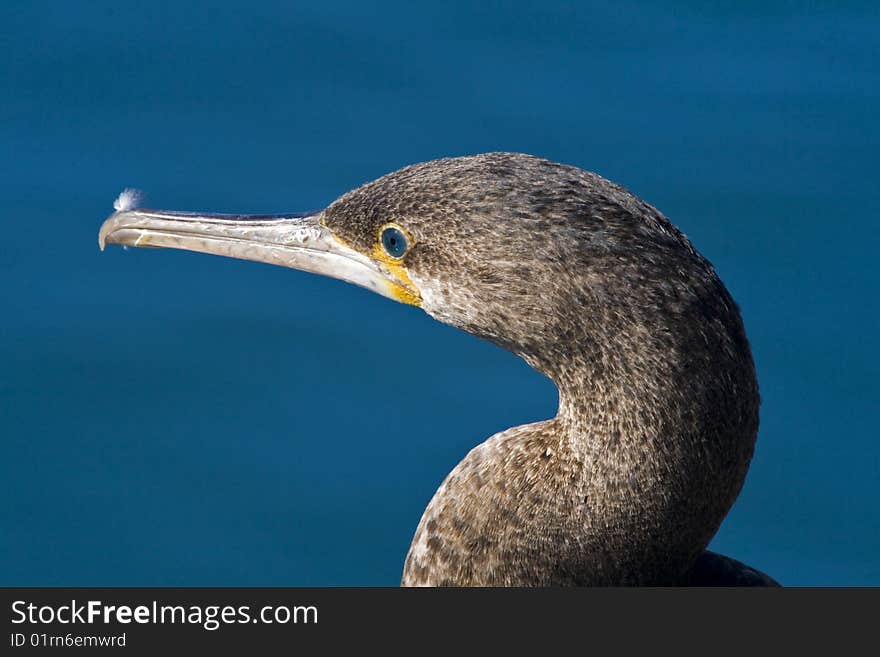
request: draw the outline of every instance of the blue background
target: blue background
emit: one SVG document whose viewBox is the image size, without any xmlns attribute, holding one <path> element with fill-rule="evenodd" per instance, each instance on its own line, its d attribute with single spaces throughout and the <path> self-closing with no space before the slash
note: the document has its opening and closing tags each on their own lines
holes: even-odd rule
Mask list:
<svg viewBox="0 0 880 657">
<path fill-rule="evenodd" d="M 756 358 L 763 401 L 758 449 L 744 491 L 713 542 L 715 548 L 765 570 L 786 584 L 880 584 L 877 305 L 880 115 L 880 14 L 875 3 L 724 2 L 561 3 L 420 3 L 4 3 L 0 9 L 0 313 L 0 583 L 20 585 L 395 585 L 419 515 L 444 476 L 470 448 L 501 428 L 552 416 L 557 402 L 554 386 L 512 355 L 432 320 L 424 313 L 336 281 L 264 265 L 171 251 L 96 249 L 97 230 L 123 186 L 144 188 L 150 206 L 194 210 L 275 212 L 318 208 L 362 182 L 414 161 L 494 150 L 524 151 L 594 170 L 626 186 L 667 214 L 714 264 L 741 306 Z"/>
</svg>

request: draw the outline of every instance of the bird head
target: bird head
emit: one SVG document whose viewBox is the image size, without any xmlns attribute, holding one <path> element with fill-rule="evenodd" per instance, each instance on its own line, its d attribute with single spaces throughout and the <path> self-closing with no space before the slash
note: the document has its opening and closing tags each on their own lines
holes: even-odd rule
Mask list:
<svg viewBox="0 0 880 657">
<path fill-rule="evenodd" d="M 728 314 L 712 299 L 729 298 L 711 268 L 663 216 L 622 188 L 594 174 L 527 155 L 507 152 L 424 162 L 398 170 L 341 196 L 322 211 L 306 215 L 224 215 L 122 207 L 102 225 L 98 243 L 183 249 L 275 264 L 338 278 L 372 290 L 400 302 L 421 307 L 433 317 L 509 349 L 552 377 L 554 365 L 587 350 L 615 344 L 620 336 L 682 331 L 707 312 Z"/>
</svg>

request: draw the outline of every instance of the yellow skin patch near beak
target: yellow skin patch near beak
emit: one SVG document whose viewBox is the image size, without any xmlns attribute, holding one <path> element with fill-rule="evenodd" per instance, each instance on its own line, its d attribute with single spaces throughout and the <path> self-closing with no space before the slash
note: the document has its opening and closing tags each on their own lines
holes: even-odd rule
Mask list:
<svg viewBox="0 0 880 657">
<path fill-rule="evenodd" d="M 383 268 L 390 272 L 392 276 L 404 284 L 400 284 L 395 281 L 389 281 L 392 286 L 392 291 L 396 300 L 409 305 L 421 307 L 421 296 L 417 287 L 410 278 L 406 269 L 400 261 L 387 255 L 381 245 L 377 243 L 374 247 L 370 257 L 381 264 Z"/>
<path fill-rule="evenodd" d="M 368 257 L 380 265 L 381 269 L 388 273 L 386 280 L 389 290 L 394 299 L 405 304 L 420 307 L 422 301 L 419 289 L 411 279 L 401 261 L 391 257 L 386 253 L 378 240 Z M 332 238 L 347 248 L 354 249 L 351 245 L 331 231 Z"/>
</svg>

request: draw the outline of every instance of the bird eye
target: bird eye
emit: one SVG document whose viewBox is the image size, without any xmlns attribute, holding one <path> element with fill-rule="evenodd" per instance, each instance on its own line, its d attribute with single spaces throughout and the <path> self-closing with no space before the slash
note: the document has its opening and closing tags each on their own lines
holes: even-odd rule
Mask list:
<svg viewBox="0 0 880 657">
<path fill-rule="evenodd" d="M 388 226 L 382 230 L 381 237 L 382 246 L 388 255 L 397 259 L 401 258 L 405 253 L 408 247 L 408 241 L 406 236 L 401 229 L 394 226 Z"/>
</svg>

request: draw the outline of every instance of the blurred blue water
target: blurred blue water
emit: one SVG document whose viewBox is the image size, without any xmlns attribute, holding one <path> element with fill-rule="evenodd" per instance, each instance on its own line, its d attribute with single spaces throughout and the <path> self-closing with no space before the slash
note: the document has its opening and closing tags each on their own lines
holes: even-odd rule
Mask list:
<svg viewBox="0 0 880 657">
<path fill-rule="evenodd" d="M 0 583 L 23 585 L 396 585 L 415 524 L 440 480 L 469 449 L 496 430 L 553 415 L 557 399 L 552 385 L 508 353 L 435 322 L 421 312 L 335 281 L 272 267 L 178 252 L 97 250 L 96 231 L 122 186 L 140 186 L 154 207 L 271 212 L 320 207 L 359 183 L 414 161 L 493 150 L 525 151 L 594 170 L 624 185 L 665 211 L 713 262 L 741 306 L 757 362 L 763 401 L 758 450 L 744 492 L 712 544 L 789 584 L 880 584 L 880 458 L 875 421 L 878 407 L 877 290 L 880 13 L 872 1 L 821 9 L 798 2 L 662 3 L 612 3 L 325 3 L 4 3 L 0 11 L 0 269 L 5 283 L 0 292 Z M 418 356 L 403 364 L 384 357 L 402 344 Z"/>
</svg>

